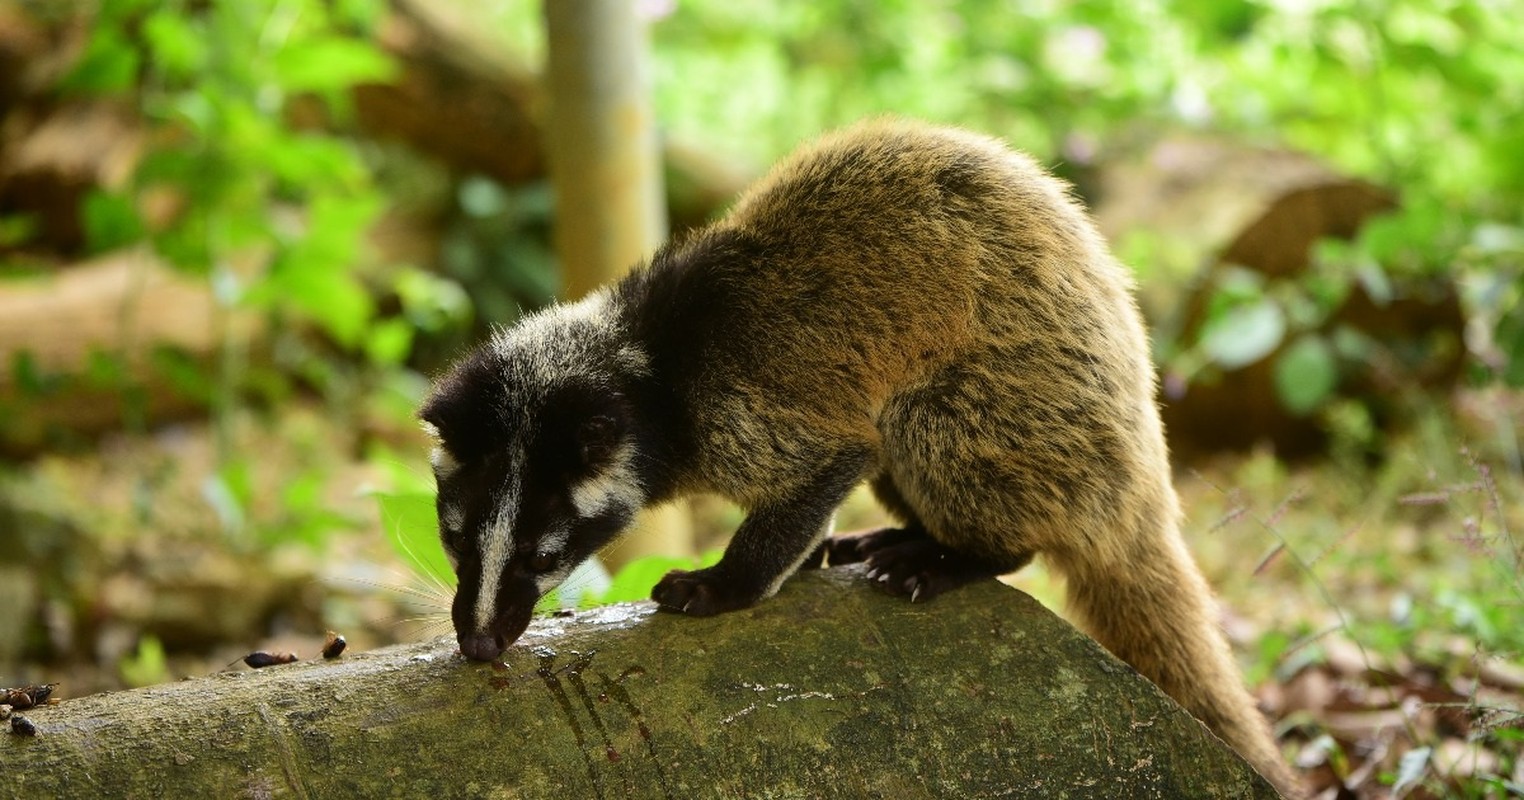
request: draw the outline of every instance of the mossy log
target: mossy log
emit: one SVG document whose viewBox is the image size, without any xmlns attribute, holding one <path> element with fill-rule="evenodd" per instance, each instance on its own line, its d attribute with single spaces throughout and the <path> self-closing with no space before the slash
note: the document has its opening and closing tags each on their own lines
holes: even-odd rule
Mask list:
<svg viewBox="0 0 1524 800">
<path fill-rule="evenodd" d="M 805 572 L 756 609 L 703 620 L 659 613 L 648 603 L 615 606 L 537 623 L 499 664 L 470 663 L 444 640 L 72 700 L 28 712 L 38 734 L 0 736 L 4 792 L 15 797 L 452 797 L 576 798 L 805 797 L 1275 797 L 1259 775 L 1152 685 L 1025 595 L 991 581 L 923 604 L 912 604 L 874 592 L 858 569 Z"/>
</svg>

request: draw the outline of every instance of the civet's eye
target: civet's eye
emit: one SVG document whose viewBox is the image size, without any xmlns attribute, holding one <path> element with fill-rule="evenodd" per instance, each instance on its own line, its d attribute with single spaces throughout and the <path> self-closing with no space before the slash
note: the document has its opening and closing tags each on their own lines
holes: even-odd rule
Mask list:
<svg viewBox="0 0 1524 800">
<path fill-rule="evenodd" d="M 536 553 L 529 561 L 529 566 L 532 571 L 539 573 L 545 573 L 551 571 L 556 565 L 556 561 L 555 557 L 549 554 L 541 553 Z"/>
</svg>

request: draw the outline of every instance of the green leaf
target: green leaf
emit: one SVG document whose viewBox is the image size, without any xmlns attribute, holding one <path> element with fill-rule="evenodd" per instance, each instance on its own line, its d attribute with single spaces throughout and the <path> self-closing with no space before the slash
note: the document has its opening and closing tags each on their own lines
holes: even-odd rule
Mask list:
<svg viewBox="0 0 1524 800">
<path fill-rule="evenodd" d="M 691 570 L 697 567 L 695 559 L 657 556 L 648 556 L 631 561 L 620 569 L 614 577 L 608 589 L 599 600 L 599 604 L 605 604 L 648 599 L 652 588 L 670 570 Z"/>
<path fill-rule="evenodd" d="M 462 327 L 471 320 L 473 310 L 471 298 L 457 282 L 417 268 L 407 268 L 398 275 L 393 284 L 401 302 L 405 316 L 414 327 L 434 334 L 452 327 Z"/>
<path fill-rule="evenodd" d="M 715 563 L 721 554 L 718 550 L 699 559 L 657 556 L 648 556 L 631 561 L 618 571 L 607 590 L 598 600 L 598 604 L 605 604 L 648 599 L 654 585 L 671 570 L 692 570 Z"/>
<path fill-rule="evenodd" d="M 13 214 L 0 217 L 0 248 L 5 248 L 24 243 L 34 235 L 38 228 L 38 217 L 34 214 Z"/>
<path fill-rule="evenodd" d="M 372 495 L 377 501 L 386 535 L 395 552 L 412 564 L 422 578 L 454 587 L 456 580 L 440 541 L 434 495 L 424 493 L 385 493 L 377 492 Z"/>
<path fill-rule="evenodd" d="M 1286 409 L 1299 416 L 1309 413 L 1330 397 L 1338 383 L 1338 371 L 1332 348 L 1320 337 L 1309 334 L 1299 338 L 1277 357 L 1274 369 L 1274 379 L 1278 397 Z"/>
<path fill-rule="evenodd" d="M 355 277 L 346 273 L 306 271 L 293 281 L 290 272 L 282 285 L 298 289 L 298 293 L 288 299 L 304 311 L 341 345 L 352 348 L 360 343 L 374 309 L 371 297 Z"/>
<path fill-rule="evenodd" d="M 1285 333 L 1285 319 L 1280 307 L 1272 300 L 1264 298 L 1251 304 L 1233 307 L 1207 323 L 1201 335 L 1201 347 L 1213 362 L 1226 369 L 1236 369 L 1257 361 L 1272 352 L 1280 343 Z"/>
<path fill-rule="evenodd" d="M 364 345 L 367 356 L 372 363 L 383 366 L 391 366 L 399 364 L 410 354 L 413 342 L 414 328 L 407 319 L 394 317 L 380 321 L 371 327 L 366 335 Z"/>
<path fill-rule="evenodd" d="M 141 56 L 121 30 L 107 26 L 98 26 L 94 30 L 84 53 L 72 72 L 60 83 L 60 88 L 69 91 L 91 94 L 107 94 L 128 92 L 136 83 Z"/>
<path fill-rule="evenodd" d="M 97 253 L 125 246 L 141 240 L 146 234 L 144 226 L 131 200 L 123 195 L 106 192 L 98 189 L 88 193 L 83 202 L 81 212 L 87 241 L 92 252 Z"/>
<path fill-rule="evenodd" d="M 336 139 L 313 135 L 281 136 L 271 142 L 262 154 L 262 158 L 282 181 L 295 187 L 327 183 L 339 183 L 353 179 L 362 172 L 356 156 L 348 146 Z"/>
<path fill-rule="evenodd" d="M 323 493 L 329 483 L 321 470 L 313 469 L 300 474 L 290 480 L 280 491 L 280 506 L 284 513 L 280 522 L 261 529 L 261 539 L 268 545 L 297 542 L 318 550 L 338 530 L 352 530 L 360 527 L 358 521 L 331 509 L 324 501 Z"/>
<path fill-rule="evenodd" d="M 152 7 L 159 0 L 108 0 L 105 2 L 96 4 L 98 15 L 95 20 L 96 25 L 119 24 L 126 23 L 139 15 L 142 10 Z"/>
<path fill-rule="evenodd" d="M 1524 300 L 1521 300 L 1499 319 L 1495 328 L 1494 338 L 1505 359 L 1502 371 L 1503 380 L 1510 386 L 1524 387 Z"/>
<path fill-rule="evenodd" d="M 165 379 L 176 392 L 199 403 L 211 406 L 215 401 L 219 388 L 218 381 L 211 368 L 201 362 L 199 358 L 183 348 L 167 344 L 154 345 L 151 353 L 150 364 L 153 375 Z"/>
<path fill-rule="evenodd" d="M 151 634 L 144 634 L 138 643 L 136 651 L 131 655 L 123 656 L 118 665 L 119 672 L 123 682 L 132 687 L 141 687 L 164 683 L 169 679 L 166 653 L 161 642 Z"/>
<path fill-rule="evenodd" d="M 100 389 L 113 389 L 126 385 L 130 377 L 130 370 L 124 359 L 119 353 L 93 348 L 88 355 L 83 377 L 89 386 Z"/>
<path fill-rule="evenodd" d="M 153 64 L 167 75 L 175 77 L 187 77 L 195 75 L 204 68 L 207 60 L 207 45 L 204 31 L 197 31 L 183 14 L 167 10 L 159 10 L 150 15 L 143 25 L 143 34 L 149 45 Z"/>
<path fill-rule="evenodd" d="M 336 36 L 309 39 L 300 46 L 283 49 L 274 58 L 275 73 L 282 87 L 289 92 L 316 92 L 346 89 L 361 82 L 383 82 L 391 79 L 396 71 L 396 64 L 380 50 L 367 42 Z"/>
<path fill-rule="evenodd" d="M 342 24 L 357 26 L 367 29 L 374 25 L 385 9 L 385 4 L 379 0 L 338 0 L 333 5 L 334 18 Z"/>
<path fill-rule="evenodd" d="M 46 375 L 32 350 L 16 350 L 12 355 L 10 366 L 13 384 L 18 387 L 22 395 L 28 397 L 40 397 L 57 388 L 61 382 L 56 376 Z"/>
</svg>

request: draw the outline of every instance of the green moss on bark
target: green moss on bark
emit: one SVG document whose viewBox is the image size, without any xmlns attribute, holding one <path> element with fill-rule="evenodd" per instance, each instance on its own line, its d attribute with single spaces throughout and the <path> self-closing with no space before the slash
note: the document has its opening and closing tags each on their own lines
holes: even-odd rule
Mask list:
<svg viewBox="0 0 1524 800">
<path fill-rule="evenodd" d="M 612 798 L 981 797 L 1188 797 L 1270 798 L 1276 795 L 1249 767 L 1152 685 L 1021 593 L 990 581 L 916 606 L 875 592 L 852 569 L 804 573 L 758 608 L 705 620 L 657 613 L 647 604 L 612 607 L 539 623 L 496 666 L 466 662 L 446 640 L 80 699 L 34 712 L 38 737 L 3 736 L 6 790 L 18 797 L 87 796 Z"/>
</svg>

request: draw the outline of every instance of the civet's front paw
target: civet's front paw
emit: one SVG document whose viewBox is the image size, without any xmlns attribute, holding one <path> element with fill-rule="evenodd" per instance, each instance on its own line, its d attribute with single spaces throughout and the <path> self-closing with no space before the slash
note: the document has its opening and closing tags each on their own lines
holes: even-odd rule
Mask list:
<svg viewBox="0 0 1524 800">
<path fill-rule="evenodd" d="M 759 599 L 760 593 L 748 588 L 733 578 L 723 574 L 715 567 L 692 571 L 674 570 L 662 578 L 653 588 L 651 596 L 663 609 L 698 616 L 709 616 L 751 606 Z"/>
</svg>

